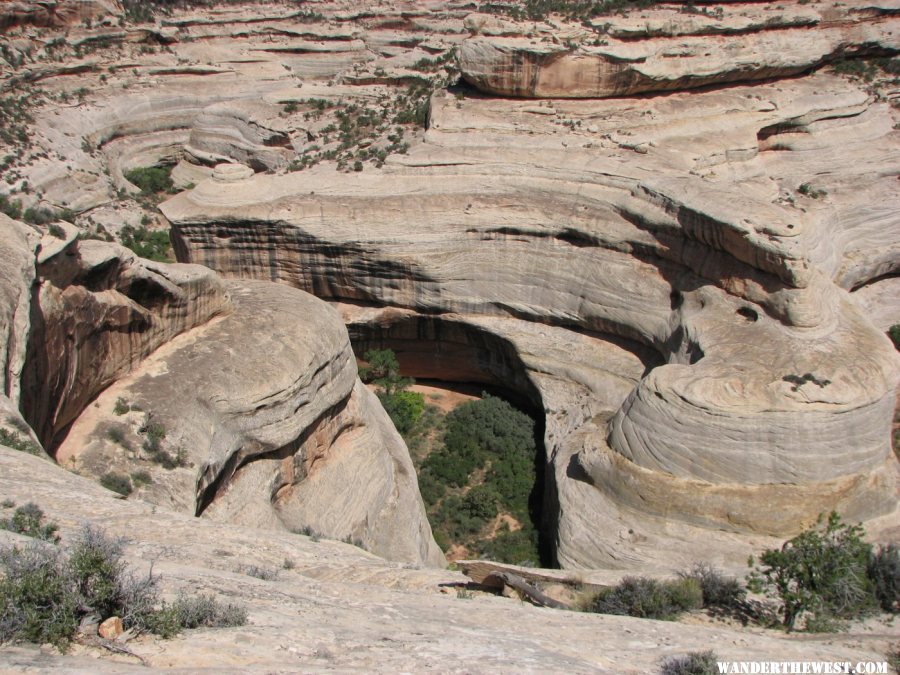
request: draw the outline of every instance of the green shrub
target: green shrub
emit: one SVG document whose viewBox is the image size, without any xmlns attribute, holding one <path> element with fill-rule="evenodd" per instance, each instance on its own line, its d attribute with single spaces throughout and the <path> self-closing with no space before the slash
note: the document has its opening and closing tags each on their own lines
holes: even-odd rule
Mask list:
<svg viewBox="0 0 900 675">
<path fill-rule="evenodd" d="M 122 540 L 109 538 L 97 528 L 85 526 L 70 551 L 69 560 L 73 583 L 79 594 L 88 601 L 90 606 L 103 617 L 116 616 L 122 604 L 121 580 L 126 566 L 122 560 Z"/>
<path fill-rule="evenodd" d="M 152 422 L 152 413 L 148 413 L 140 432 L 146 434 L 146 439 L 143 444 L 143 448 L 151 460 L 169 470 L 181 467 L 187 466 L 187 455 L 184 448 L 178 448 L 174 454 L 164 449 L 162 443 L 167 433 L 164 425 L 158 422 Z"/>
<path fill-rule="evenodd" d="M 803 183 L 798 187 L 798 192 L 813 199 L 818 199 L 827 196 L 827 191 L 823 189 L 821 190 L 815 188 L 809 183 Z"/>
<path fill-rule="evenodd" d="M 704 607 L 715 607 L 725 609 L 735 609 L 746 598 L 746 591 L 738 580 L 733 577 L 727 577 L 708 563 L 701 562 L 696 564 L 688 571 L 679 572 L 679 576 L 684 579 L 695 579 L 701 587 Z"/>
<path fill-rule="evenodd" d="M 12 449 L 37 456 L 41 456 L 43 454 L 39 446 L 29 439 L 25 438 L 16 432 L 0 428 L 0 445 L 6 446 Z"/>
<path fill-rule="evenodd" d="M 393 422 L 396 429 L 402 435 L 408 434 L 421 416 L 425 406 L 424 397 L 421 393 L 406 391 L 396 391 L 391 394 L 383 393 L 379 395 L 379 400 Z"/>
<path fill-rule="evenodd" d="M 126 428 L 121 425 L 117 424 L 108 428 L 106 434 L 107 438 L 117 444 L 127 448 L 128 446 L 126 435 Z"/>
<path fill-rule="evenodd" d="M 540 566 L 541 562 L 539 551 L 539 538 L 537 529 L 529 522 L 524 522 L 520 530 L 512 531 L 508 530 L 502 531 L 492 538 L 482 539 L 471 544 L 478 557 L 528 567 Z"/>
<path fill-rule="evenodd" d="M 783 626 L 789 630 L 793 629 L 801 615 L 808 612 L 812 614 L 813 628 L 835 627 L 840 620 L 858 618 L 873 609 L 876 603 L 871 582 L 867 576 L 867 569 L 872 553 L 871 545 L 863 541 L 864 531 L 862 527 L 843 524 L 837 512 L 832 512 L 822 529 L 822 523 L 788 541 L 779 549 L 769 549 L 760 556 L 760 564 L 751 575 L 749 586 L 751 590 L 766 593 L 779 602 Z"/>
<path fill-rule="evenodd" d="M 245 625 L 247 621 L 247 613 L 245 608 L 230 603 L 220 604 L 213 595 L 202 595 L 190 596 L 179 595 L 173 605 L 177 613 L 179 626 L 184 629 L 193 629 L 201 627 L 232 627 Z"/>
<path fill-rule="evenodd" d="M 20 200 L 10 200 L 6 195 L 0 195 L 0 212 L 15 220 L 21 220 L 22 216 L 22 205 Z"/>
<path fill-rule="evenodd" d="M 34 544 L 26 548 L 10 547 L 0 549 L 0 642 L 25 641 L 38 644 L 51 643 L 64 651 L 78 628 L 80 599 L 73 586 L 66 562 L 55 548 L 47 545 Z"/>
<path fill-rule="evenodd" d="M 127 224 L 120 232 L 120 240 L 123 246 L 127 247 L 140 257 L 159 262 L 167 262 L 172 260 L 168 252 L 170 247 L 170 237 L 168 231 L 156 230 L 152 231 L 143 226 L 136 228 Z"/>
<path fill-rule="evenodd" d="M 673 657 L 663 662 L 661 669 L 661 675 L 715 675 L 719 672 L 717 668 L 717 662 L 718 658 L 712 650 L 700 652 L 691 652 L 684 656 L 680 657 Z"/>
<path fill-rule="evenodd" d="M 53 237 L 60 239 L 65 239 L 66 235 L 65 230 L 59 225 L 55 223 L 49 225 L 48 232 Z"/>
<path fill-rule="evenodd" d="M 900 549 L 895 543 L 880 547 L 871 555 L 867 565 L 867 575 L 872 583 L 874 594 L 881 608 L 887 612 L 900 612 Z"/>
<path fill-rule="evenodd" d="M 890 327 L 888 332 L 888 336 L 892 341 L 895 347 L 895 349 L 900 350 L 900 324 L 895 324 Z"/>
<path fill-rule="evenodd" d="M 494 518 L 498 513 L 498 503 L 500 500 L 499 495 L 490 486 L 484 485 L 480 485 L 474 487 L 463 496 L 460 509 L 472 517 L 482 519 L 486 521 Z"/>
<path fill-rule="evenodd" d="M 54 221 L 56 217 L 53 211 L 42 207 L 28 207 L 23 214 L 23 220 L 28 223 L 38 225 L 45 225 Z"/>
<path fill-rule="evenodd" d="M 120 397 L 116 400 L 113 410 L 115 415 L 120 416 L 128 413 L 131 409 L 127 401 L 124 398 Z"/>
<path fill-rule="evenodd" d="M 699 582 L 695 579 L 683 579 L 662 582 L 644 577 L 625 577 L 619 585 L 604 590 L 597 594 L 589 605 L 588 610 L 598 613 L 633 616 L 644 618 L 671 620 L 683 612 L 700 608 L 703 600 Z"/>
<path fill-rule="evenodd" d="M 131 473 L 131 479 L 135 487 L 139 488 L 145 485 L 151 484 L 153 482 L 152 477 L 146 470 L 139 470 Z"/>
<path fill-rule="evenodd" d="M 190 597 L 179 595 L 174 603 L 159 605 L 158 578 L 149 573 L 146 577 L 135 577 L 125 566 L 121 540 L 109 538 L 98 529 L 86 525 L 75 539 L 68 556 L 64 557 L 53 547 L 37 545 L 23 549 L 12 547 L 0 549 L 0 641 L 26 641 L 40 644 L 50 642 L 64 650 L 74 636 L 82 616 L 96 612 L 102 621 L 112 616 L 121 617 L 126 630 L 149 631 L 170 638 L 185 628 L 234 626 L 246 624 L 247 615 L 243 608 L 231 604 L 221 605 L 211 596 Z"/>
<path fill-rule="evenodd" d="M 44 512 L 35 503 L 28 503 L 16 509 L 11 518 L 0 520 L 0 528 L 44 541 L 55 543 L 59 541 L 57 533 L 59 527 L 54 523 L 44 523 Z"/>
<path fill-rule="evenodd" d="M 100 484 L 104 487 L 123 496 L 128 496 L 133 490 L 131 482 L 128 476 L 114 472 L 106 472 L 100 479 Z"/>
<path fill-rule="evenodd" d="M 127 180 L 141 190 L 143 194 L 149 195 L 167 191 L 175 186 L 171 178 L 171 167 L 146 167 L 144 168 L 137 168 L 127 171 L 124 175 Z"/>
<path fill-rule="evenodd" d="M 412 384 L 412 380 L 401 377 L 399 363 L 394 352 L 388 348 L 383 350 L 369 350 L 365 352 L 363 357 L 368 365 L 359 368 L 359 376 L 365 383 L 373 383 L 389 395 L 405 388 Z"/>
</svg>

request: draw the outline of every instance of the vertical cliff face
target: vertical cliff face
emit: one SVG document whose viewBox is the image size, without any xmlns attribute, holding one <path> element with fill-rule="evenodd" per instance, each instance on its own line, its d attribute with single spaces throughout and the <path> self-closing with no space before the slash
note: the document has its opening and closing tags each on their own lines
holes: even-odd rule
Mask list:
<svg viewBox="0 0 900 675">
<path fill-rule="evenodd" d="M 38 245 L 39 236 L 34 231 L 0 213 L 0 226 L 4 235 L 0 241 L 0 258 L 4 263 L 0 268 L 0 333 L 0 339 L 5 347 L 0 356 L 2 389 L 2 395 L 18 401 L 30 325 L 30 312 L 32 288 L 35 276 L 35 251 Z"/>
<path fill-rule="evenodd" d="M 148 355 L 180 333 L 202 324 L 228 308 L 227 296 L 218 278 L 209 269 L 188 265 L 163 265 L 140 259 L 126 249 L 99 242 L 71 240 L 48 243 L 53 246 L 42 251 L 37 260 L 36 273 L 37 282 L 31 307 L 31 324 L 25 368 L 22 379 L 22 409 L 48 448 L 56 444 L 58 436 L 99 393 L 117 379 L 130 372 Z"/>
</svg>

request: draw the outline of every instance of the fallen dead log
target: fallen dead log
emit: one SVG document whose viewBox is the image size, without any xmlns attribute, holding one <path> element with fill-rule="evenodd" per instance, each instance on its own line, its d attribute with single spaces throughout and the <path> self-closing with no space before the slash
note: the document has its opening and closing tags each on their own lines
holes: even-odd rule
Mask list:
<svg viewBox="0 0 900 675">
<path fill-rule="evenodd" d="M 597 591 L 607 586 L 595 584 L 586 584 L 579 575 L 559 570 L 533 569 L 481 560 L 476 561 L 456 561 L 457 567 L 475 583 L 486 588 L 501 591 L 507 587 L 515 590 L 536 604 L 543 606 L 562 609 L 573 609 L 572 606 L 549 596 L 542 591 L 540 586 L 544 584 L 561 584 L 584 590 Z"/>
</svg>

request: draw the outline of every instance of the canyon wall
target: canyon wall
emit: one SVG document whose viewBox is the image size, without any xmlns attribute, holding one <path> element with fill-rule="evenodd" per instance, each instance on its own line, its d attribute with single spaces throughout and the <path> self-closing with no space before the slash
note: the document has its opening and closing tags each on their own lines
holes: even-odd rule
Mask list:
<svg viewBox="0 0 900 675">
<path fill-rule="evenodd" d="M 60 222 L 62 237 L 47 235 L 42 238 L 31 228 L 5 218 L 3 244 L 18 254 L 3 258 L 6 393 L 3 425 L 26 437 L 31 434 L 18 409 L 59 464 L 107 483 L 114 476 L 139 498 L 189 514 L 255 526 L 349 540 L 387 558 L 416 564 L 443 565 L 443 557 L 432 539 L 407 450 L 378 402 L 359 382 L 346 330 L 334 312 L 306 293 L 265 282 L 225 283 L 210 269 L 196 265 L 153 263 L 115 244 L 75 238 L 76 228 Z"/>
</svg>

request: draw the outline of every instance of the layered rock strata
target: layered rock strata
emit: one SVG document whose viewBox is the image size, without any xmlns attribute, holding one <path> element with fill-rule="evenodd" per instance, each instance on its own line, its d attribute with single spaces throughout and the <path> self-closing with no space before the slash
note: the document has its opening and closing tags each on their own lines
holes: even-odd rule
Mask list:
<svg viewBox="0 0 900 675">
<path fill-rule="evenodd" d="M 890 109 L 832 78 L 822 75 L 766 90 L 743 88 L 662 99 L 649 108 L 644 101 L 516 103 L 435 95 L 425 142 L 378 174 L 331 179 L 329 172 L 207 181 L 161 207 L 175 227 L 180 254 L 234 277 L 273 279 L 328 298 L 399 307 L 472 325 L 493 317 L 579 330 L 599 346 L 630 344 L 635 364 L 647 348 L 657 354 L 633 378 L 634 388 L 587 386 L 586 403 L 547 418 L 547 452 L 560 564 L 586 566 L 650 557 L 667 521 L 728 531 L 787 536 L 812 523 L 822 511 L 837 507 L 852 518 L 867 518 L 894 510 L 896 462 L 887 442 L 899 366 L 892 347 L 840 286 L 882 276 L 886 260 L 858 254 L 897 223 L 872 202 L 854 219 L 836 224 L 825 205 L 795 191 L 808 170 L 831 200 L 858 202 L 853 189 L 894 195 Z M 575 355 L 571 363 L 524 368 L 547 413 L 558 411 L 546 381 L 576 386 L 575 372 L 594 369 Z M 607 542 L 585 530 L 605 520 L 610 528 L 639 524 L 649 543 Z M 831 146 L 843 134 L 859 134 L 850 146 L 860 159 L 851 171 L 823 172 L 840 159 Z M 792 144 L 799 128 L 815 154 Z M 853 282 L 843 274 L 854 242 Z M 712 144 L 703 137 L 728 127 Z M 843 232 L 825 243 L 824 231 Z"/>
<path fill-rule="evenodd" d="M 0 401 L 0 425 L 33 442 L 18 408 L 61 464 L 97 478 L 114 476 L 137 487 L 141 498 L 179 511 L 271 529 L 314 532 L 323 536 L 351 540 L 385 557 L 416 564 L 441 565 L 444 559 L 432 539 L 407 450 L 376 399 L 360 384 L 345 327 L 325 305 L 305 293 L 266 282 L 224 283 L 212 270 L 197 265 L 152 263 L 115 244 L 76 239 L 74 226 L 58 223 L 62 238 L 50 234 L 41 239 L 29 228 L 6 218 L 2 245 L 17 250 L 2 265 L 7 393 Z"/>
<path fill-rule="evenodd" d="M 461 43 L 460 66 L 464 79 L 483 92 L 503 96 L 585 98 L 630 96 L 641 93 L 673 91 L 752 80 L 789 77 L 849 56 L 893 54 L 900 50 L 900 37 L 896 30 L 895 7 L 856 2 L 818 6 L 726 4 L 715 13 L 690 14 L 670 6 L 612 21 L 596 20 L 576 29 L 565 25 L 555 32 L 536 24 L 527 36 L 516 30 L 499 30 L 494 18 L 471 16 L 466 22 L 473 31 L 490 33 Z"/>
<path fill-rule="evenodd" d="M 31 305 L 32 323 L 28 341 L 27 367 L 22 377 L 22 408 L 32 425 L 47 445 L 54 446 L 59 436 L 102 390 L 132 370 L 152 352 L 180 333 L 205 323 L 228 308 L 226 293 L 217 276 L 208 269 L 194 265 L 164 265 L 138 258 L 125 248 L 100 242 L 75 240 L 73 227 L 69 240 L 44 239 L 53 246 L 43 248 L 37 260 L 36 272 L 39 285 Z"/>
</svg>

